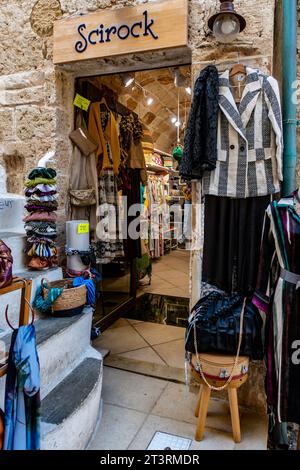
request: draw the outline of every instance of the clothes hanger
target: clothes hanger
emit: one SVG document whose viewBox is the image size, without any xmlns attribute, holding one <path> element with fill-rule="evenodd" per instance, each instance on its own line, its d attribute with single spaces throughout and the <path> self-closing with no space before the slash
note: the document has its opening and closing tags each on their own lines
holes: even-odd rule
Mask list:
<svg viewBox="0 0 300 470">
<path fill-rule="evenodd" d="M 247 74 L 246 68 L 244 64 L 240 63 L 239 54 L 240 53 L 236 53 L 238 54 L 237 61 L 238 61 L 231 69 L 229 73 L 229 77 L 232 78 L 237 76 L 237 75 L 241 76 L 242 74 L 243 78 L 241 80 L 239 76 L 238 79 L 238 84 L 236 85 L 231 85 L 231 88 L 238 88 L 238 97 L 237 102 L 240 102 L 242 93 L 241 89 L 242 83 L 242 82 Z"/>
<path fill-rule="evenodd" d="M 242 74 L 246 75 L 246 69 L 245 65 L 240 62 L 240 56 L 238 51 L 237 54 L 237 63 L 231 68 L 229 76 L 232 77 L 238 74 Z"/>
<path fill-rule="evenodd" d="M 8 317 L 8 311 L 9 305 L 6 306 L 5 314 L 5 318 L 8 325 L 14 332 L 15 330 L 16 332 L 17 328 L 14 328 L 10 321 Z M 29 307 L 31 311 L 32 315 L 32 320 L 31 325 L 33 325 L 35 320 L 35 315 L 33 310 L 29 302 L 25 297 L 24 299 L 25 301 Z"/>
</svg>

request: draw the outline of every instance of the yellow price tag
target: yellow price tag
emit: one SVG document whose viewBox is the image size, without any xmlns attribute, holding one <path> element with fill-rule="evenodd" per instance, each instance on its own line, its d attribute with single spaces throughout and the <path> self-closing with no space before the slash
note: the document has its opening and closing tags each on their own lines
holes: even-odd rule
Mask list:
<svg viewBox="0 0 300 470">
<path fill-rule="evenodd" d="M 81 223 L 83 224 L 78 224 L 78 234 L 82 234 L 89 233 L 89 224 L 87 223 Z"/>
<path fill-rule="evenodd" d="M 75 106 L 85 111 L 88 111 L 89 106 L 91 102 L 91 101 L 83 97 L 77 93 L 76 95 L 73 103 L 74 105 Z"/>
</svg>

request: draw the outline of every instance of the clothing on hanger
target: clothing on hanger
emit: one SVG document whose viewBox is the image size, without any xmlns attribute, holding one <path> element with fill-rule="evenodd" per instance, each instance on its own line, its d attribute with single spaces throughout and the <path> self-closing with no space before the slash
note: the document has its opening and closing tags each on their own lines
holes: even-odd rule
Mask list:
<svg viewBox="0 0 300 470">
<path fill-rule="evenodd" d="M 219 85 L 218 69 L 214 66 L 207 66 L 200 74 L 195 84 L 193 98 L 185 136 L 183 156 L 179 170 L 181 176 L 186 179 L 202 179 L 203 175 L 205 171 L 211 171 L 216 168 L 217 156 L 218 105 Z"/>
<path fill-rule="evenodd" d="M 203 179 L 203 194 L 239 198 L 262 196 L 279 192 L 282 179 L 282 118 L 278 82 L 272 77 L 264 74 L 258 70 L 246 67 L 247 75 L 246 82 L 239 106 L 237 106 L 230 88 L 229 70 L 225 71 L 219 78 L 220 87 L 219 92 L 219 111 L 217 141 L 217 159 L 215 171 L 205 173 Z"/>
<path fill-rule="evenodd" d="M 300 335 L 300 323 L 299 319 L 300 301 L 300 217 L 297 213 L 295 206 L 299 203 L 297 190 L 290 196 L 282 199 L 269 205 L 265 218 L 261 248 L 259 273 L 253 302 L 259 309 L 267 314 L 266 335 L 266 348 L 267 368 L 266 389 L 269 408 L 279 423 L 286 422 L 292 422 L 300 424 L 300 378 L 299 355 L 297 351 Z"/>
<path fill-rule="evenodd" d="M 104 98 L 99 102 L 95 102 L 90 105 L 89 112 L 89 116 L 88 131 L 92 138 L 98 145 L 95 156 L 98 175 L 99 177 L 104 169 L 113 167 L 114 174 L 117 176 L 119 171 L 120 159 L 121 155 L 117 125 L 115 118 L 112 112 L 110 111 Z M 100 108 L 101 105 L 105 105 L 107 112 L 105 118 L 106 122 L 104 127 L 103 124 Z M 107 150 L 109 145 L 110 151 Z"/>
<path fill-rule="evenodd" d="M 203 266 L 203 272 L 202 277 L 203 281 L 217 287 L 228 294 L 237 293 L 243 296 L 248 296 L 253 294 L 255 290 L 259 263 L 261 235 L 265 212 L 270 202 L 271 196 L 265 196 L 240 199 L 214 196 L 205 196 Z"/>
</svg>

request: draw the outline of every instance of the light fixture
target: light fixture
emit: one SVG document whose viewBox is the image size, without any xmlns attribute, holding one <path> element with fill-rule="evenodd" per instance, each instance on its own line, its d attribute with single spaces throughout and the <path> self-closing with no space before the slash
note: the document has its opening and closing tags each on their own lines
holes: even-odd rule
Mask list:
<svg viewBox="0 0 300 470">
<path fill-rule="evenodd" d="M 134 75 L 131 75 L 127 74 L 123 76 L 122 79 L 124 87 L 127 88 L 131 85 L 133 84 L 134 80 L 135 80 Z"/>
<path fill-rule="evenodd" d="M 173 116 L 171 119 L 171 121 L 174 125 L 177 121 L 177 117 Z"/>
<path fill-rule="evenodd" d="M 237 37 L 239 33 L 245 29 L 246 25 L 246 21 L 244 17 L 236 12 L 234 8 L 233 0 L 220 0 L 220 11 L 209 18 L 208 23 L 209 28 L 213 31 L 215 38 L 221 43 L 230 43 L 234 41 Z"/>
<path fill-rule="evenodd" d="M 192 91 L 191 86 L 190 88 L 189 86 L 185 88 L 187 93 L 190 95 L 192 94 Z"/>
<path fill-rule="evenodd" d="M 181 123 L 178 119 L 177 121 L 176 119 L 175 126 L 179 128 L 181 125 Z"/>
<path fill-rule="evenodd" d="M 153 104 L 154 100 L 152 97 L 148 97 L 147 100 L 147 105 L 150 106 Z"/>
<path fill-rule="evenodd" d="M 175 87 L 186 87 L 187 85 L 187 79 L 181 72 L 179 68 L 176 68 L 174 71 L 174 83 Z"/>
</svg>

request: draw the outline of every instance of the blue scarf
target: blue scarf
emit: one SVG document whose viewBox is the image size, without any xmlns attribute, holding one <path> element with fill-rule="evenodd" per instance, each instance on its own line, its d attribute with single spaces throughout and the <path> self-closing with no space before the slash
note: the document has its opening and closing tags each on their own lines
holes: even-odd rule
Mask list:
<svg viewBox="0 0 300 470">
<path fill-rule="evenodd" d="M 94 283 L 92 279 L 85 279 L 81 276 L 76 278 L 73 281 L 73 287 L 78 287 L 82 285 L 85 285 L 87 289 L 87 304 L 90 305 L 94 305 L 96 302 L 96 291 Z"/>
<path fill-rule="evenodd" d="M 6 378 L 5 401 L 5 429 L 3 450 L 40 450 L 40 372 L 39 361 L 36 346 L 35 326 L 31 325 L 21 327 L 13 332 L 9 355 L 8 369 Z"/>
</svg>

